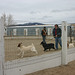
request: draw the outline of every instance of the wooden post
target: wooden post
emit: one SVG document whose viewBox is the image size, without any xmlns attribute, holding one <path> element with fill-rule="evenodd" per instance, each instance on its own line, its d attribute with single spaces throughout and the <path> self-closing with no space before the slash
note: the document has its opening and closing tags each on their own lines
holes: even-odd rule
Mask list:
<svg viewBox="0 0 75 75">
<path fill-rule="evenodd" d="M 1 17 L 0 22 L 0 75 L 4 75 L 4 30 L 3 19 Z"/>
<path fill-rule="evenodd" d="M 67 23 L 68 22 L 64 21 L 62 23 L 62 52 L 61 59 L 61 63 L 62 65 L 66 65 L 68 63 L 67 60 Z"/>
</svg>

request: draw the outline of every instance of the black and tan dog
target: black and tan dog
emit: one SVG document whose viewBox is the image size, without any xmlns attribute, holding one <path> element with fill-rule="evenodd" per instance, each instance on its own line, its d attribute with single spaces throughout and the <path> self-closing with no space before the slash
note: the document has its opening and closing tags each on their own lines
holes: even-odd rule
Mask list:
<svg viewBox="0 0 75 75">
<path fill-rule="evenodd" d="M 55 49 L 54 45 L 55 44 L 51 43 L 46 44 L 48 43 L 43 43 L 43 41 L 39 44 L 43 46 L 45 52 L 48 48 L 50 52 L 51 47 L 53 49 Z"/>
</svg>

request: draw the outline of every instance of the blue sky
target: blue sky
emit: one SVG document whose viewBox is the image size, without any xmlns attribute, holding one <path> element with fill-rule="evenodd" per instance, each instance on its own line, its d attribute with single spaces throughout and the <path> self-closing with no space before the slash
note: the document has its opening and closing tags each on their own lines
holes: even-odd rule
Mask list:
<svg viewBox="0 0 75 75">
<path fill-rule="evenodd" d="M 51 23 L 49 24 L 54 23 L 61 23 L 61 21 L 66 21 L 70 23 L 75 23 L 75 0 L 0 0 L 0 16 L 4 13 L 8 15 L 9 14 L 13 15 L 14 20 L 19 23 L 30 22 L 36 22 L 47 23 Z"/>
</svg>

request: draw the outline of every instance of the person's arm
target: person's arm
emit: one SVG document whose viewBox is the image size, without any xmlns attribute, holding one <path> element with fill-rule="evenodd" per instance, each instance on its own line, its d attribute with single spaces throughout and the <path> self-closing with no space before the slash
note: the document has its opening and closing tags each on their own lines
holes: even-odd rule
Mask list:
<svg viewBox="0 0 75 75">
<path fill-rule="evenodd" d="M 46 35 L 49 35 L 47 33 L 47 29 L 46 31 Z"/>
<path fill-rule="evenodd" d="M 58 37 L 61 36 L 61 29 L 59 27 L 59 31 L 57 35 Z"/>
<path fill-rule="evenodd" d="M 43 37 L 43 31 L 42 29 L 41 34 Z"/>
</svg>

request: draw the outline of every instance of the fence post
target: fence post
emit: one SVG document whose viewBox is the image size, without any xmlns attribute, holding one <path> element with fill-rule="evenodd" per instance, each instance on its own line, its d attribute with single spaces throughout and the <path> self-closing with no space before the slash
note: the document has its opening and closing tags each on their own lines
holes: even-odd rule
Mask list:
<svg viewBox="0 0 75 75">
<path fill-rule="evenodd" d="M 70 43 L 72 43 L 72 29 L 70 25 Z"/>
<path fill-rule="evenodd" d="M 0 18 L 0 75 L 4 75 L 4 27 L 2 18 Z"/>
<path fill-rule="evenodd" d="M 66 65 L 68 63 L 67 60 L 67 22 L 66 21 L 62 21 L 62 52 L 61 59 L 61 63 L 62 65 Z"/>
</svg>

